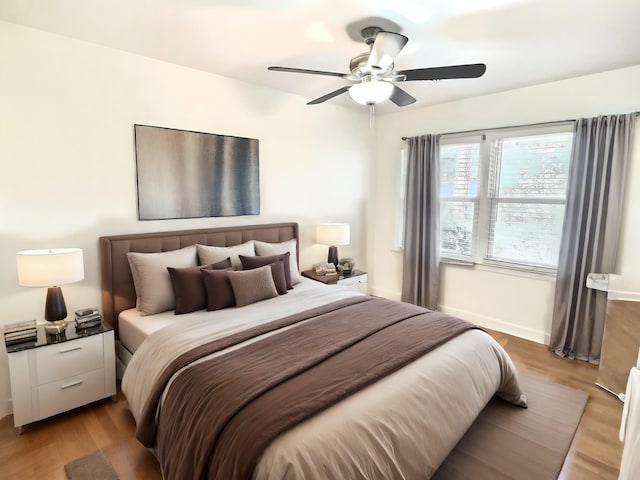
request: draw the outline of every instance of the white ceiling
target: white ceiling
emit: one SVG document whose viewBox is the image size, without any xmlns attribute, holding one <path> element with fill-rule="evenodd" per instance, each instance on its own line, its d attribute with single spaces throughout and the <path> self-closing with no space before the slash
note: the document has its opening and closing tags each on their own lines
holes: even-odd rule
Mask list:
<svg viewBox="0 0 640 480">
<path fill-rule="evenodd" d="M 0 19 L 201 70 L 302 95 L 304 103 L 348 84 L 342 78 L 266 71 L 269 65 L 347 72 L 350 58 L 367 50 L 366 46 L 349 38 L 345 26 L 368 17 L 382 17 L 397 23 L 410 41 L 396 59 L 396 70 L 469 63 L 486 63 L 488 72 L 481 78 L 432 82 L 406 82 L 400 86 L 419 100 L 411 108 L 640 64 L 640 0 L 140 0 L 0 0 Z M 345 94 L 328 101 L 361 108 Z M 388 101 L 376 108 L 379 114 L 399 109 Z M 324 108 L 322 104 L 307 108 Z"/>
</svg>

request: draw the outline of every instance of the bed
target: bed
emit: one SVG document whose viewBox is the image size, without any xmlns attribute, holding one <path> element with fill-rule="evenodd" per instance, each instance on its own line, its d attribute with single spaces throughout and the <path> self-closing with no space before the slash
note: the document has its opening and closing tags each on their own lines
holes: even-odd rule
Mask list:
<svg viewBox="0 0 640 480">
<path fill-rule="evenodd" d="M 505 350 L 486 333 L 461 320 L 407 304 L 372 297 L 335 285 L 328 285 L 298 276 L 285 293 L 237 306 L 175 314 L 173 309 L 142 315 L 129 261 L 136 254 L 169 253 L 208 246 L 218 253 L 235 252 L 249 243 L 262 247 L 257 257 L 286 253 L 291 275 L 296 276 L 298 261 L 298 226 L 295 222 L 263 225 L 110 236 L 100 238 L 104 318 L 113 325 L 118 341 L 118 358 L 126 369 L 121 386 L 137 424 L 137 438 L 155 452 L 165 478 L 346 479 L 425 479 L 432 475 L 494 394 L 518 406 L 526 406 L 526 398 L 519 388 L 517 373 Z M 276 282 L 276 272 L 285 271 L 283 259 L 248 273 L 227 268 L 201 275 L 211 278 L 231 277 L 235 288 L 237 278 L 260 278 Z M 175 312 L 180 308 L 176 289 Z M 289 251 L 282 253 L 281 246 L 288 245 Z"/>
</svg>

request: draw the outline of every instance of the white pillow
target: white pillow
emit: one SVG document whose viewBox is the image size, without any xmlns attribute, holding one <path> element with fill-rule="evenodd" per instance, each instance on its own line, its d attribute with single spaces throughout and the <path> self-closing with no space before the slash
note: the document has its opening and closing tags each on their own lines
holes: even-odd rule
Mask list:
<svg viewBox="0 0 640 480">
<path fill-rule="evenodd" d="M 290 252 L 290 257 L 289 262 L 291 273 L 291 281 L 293 285 L 301 282 L 301 278 L 298 270 L 297 257 L 297 243 L 295 239 L 292 239 L 281 243 L 269 243 L 255 240 L 255 251 L 257 255 L 262 256 L 276 255 Z"/>
<path fill-rule="evenodd" d="M 196 244 L 198 257 L 200 266 L 213 263 L 217 263 L 226 259 L 230 258 L 234 270 L 242 270 L 242 265 L 238 255 L 249 256 L 255 256 L 254 241 L 250 240 L 242 244 L 226 247 L 212 246 Z"/>
<path fill-rule="evenodd" d="M 183 268 L 197 266 L 197 257 L 195 244 L 181 249 L 166 252 L 152 253 L 128 252 L 127 257 L 131 269 L 137 297 L 136 305 L 142 316 L 175 309 L 175 299 L 169 273 L 167 267 Z"/>
</svg>

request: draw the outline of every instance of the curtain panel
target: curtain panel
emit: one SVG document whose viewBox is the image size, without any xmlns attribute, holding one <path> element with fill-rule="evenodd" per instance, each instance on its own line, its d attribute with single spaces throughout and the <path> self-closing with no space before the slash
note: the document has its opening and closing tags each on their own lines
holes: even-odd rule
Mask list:
<svg viewBox="0 0 640 480">
<path fill-rule="evenodd" d="M 407 175 L 402 292 L 402 301 L 426 307 L 433 310 L 437 310 L 439 293 L 439 270 L 440 238 L 439 211 L 439 137 L 432 134 L 408 138 Z"/>
<path fill-rule="evenodd" d="M 557 274 L 554 302 L 550 348 L 559 355 L 599 363 L 606 311 L 606 292 L 586 288 L 587 273 L 594 272 L 610 273 L 615 269 L 621 222 L 625 177 L 630 151 L 635 114 L 624 114 L 582 119 L 577 121 L 574 128 L 574 145 L 569 174 L 567 202 Z"/>
</svg>

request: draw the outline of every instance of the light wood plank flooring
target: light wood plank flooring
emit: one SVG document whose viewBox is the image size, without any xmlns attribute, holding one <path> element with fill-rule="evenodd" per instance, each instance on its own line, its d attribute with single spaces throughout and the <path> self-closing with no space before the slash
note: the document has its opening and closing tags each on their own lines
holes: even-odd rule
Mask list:
<svg viewBox="0 0 640 480">
<path fill-rule="evenodd" d="M 18 435 L 10 415 L 0 421 L 0 479 L 65 479 L 64 464 L 97 449 L 103 449 L 121 479 L 157 480 L 161 478 L 159 467 L 153 455 L 135 440 L 133 419 L 128 411 L 124 397 L 119 393 L 116 401 L 105 400 L 25 427 L 23 435 Z M 560 478 L 564 480 L 617 479 L 622 447 L 617 438 L 622 406 L 617 399 L 595 386 L 597 368 L 584 362 L 558 358 L 542 345 L 497 332 L 491 332 L 509 353 L 520 371 L 551 381 L 587 391 L 590 397 Z"/>
</svg>

